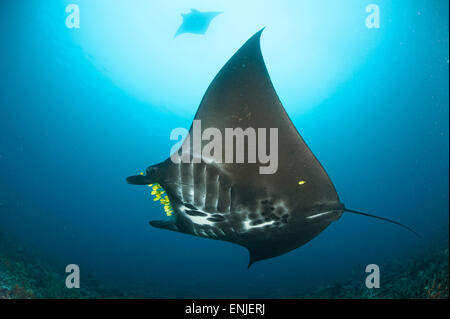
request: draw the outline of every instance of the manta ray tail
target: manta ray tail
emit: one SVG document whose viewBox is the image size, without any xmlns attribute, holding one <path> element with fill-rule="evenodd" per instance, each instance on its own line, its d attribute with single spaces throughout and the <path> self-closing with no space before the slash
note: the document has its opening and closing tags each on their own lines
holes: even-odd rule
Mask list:
<svg viewBox="0 0 450 319">
<path fill-rule="evenodd" d="M 348 209 L 344 207 L 344 211 L 347 212 L 354 214 L 365 216 L 378 219 L 392 223 L 404 228 L 416 235 L 417 237 L 421 238 L 421 236 L 415 231 L 409 227 L 403 224 L 393 220 L 386 218 L 378 216 L 365 213 L 349 209 Z"/>
</svg>

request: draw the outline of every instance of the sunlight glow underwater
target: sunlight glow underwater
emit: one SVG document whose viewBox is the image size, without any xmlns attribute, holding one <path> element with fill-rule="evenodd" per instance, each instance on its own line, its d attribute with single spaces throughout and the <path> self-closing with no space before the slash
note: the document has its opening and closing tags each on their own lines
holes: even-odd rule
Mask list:
<svg viewBox="0 0 450 319">
<path fill-rule="evenodd" d="M 339 84 L 348 79 L 364 59 L 379 42 L 384 33 L 383 29 L 368 29 L 364 23 L 368 15 L 365 10 L 367 5 L 356 0 L 341 2 L 332 2 L 323 0 L 306 2 L 293 0 L 260 4 L 254 0 L 242 2 L 230 1 L 191 1 L 187 4 L 180 0 L 167 2 L 137 0 L 131 5 L 126 1 L 94 1 L 80 0 L 81 27 L 74 35 L 75 40 L 80 44 L 97 67 L 107 73 L 116 84 L 131 95 L 153 106 L 191 117 L 194 113 L 211 80 L 229 58 L 249 37 L 262 28 L 266 27 L 262 40 L 262 51 L 274 85 L 288 113 L 294 116 L 316 106 L 334 92 Z M 189 13 L 192 7 L 202 11 L 218 11 L 223 13 L 215 18 L 205 35 L 185 34 L 173 38 L 183 19 L 181 14 Z M 389 4 L 382 9 L 385 16 L 389 15 Z"/>
</svg>

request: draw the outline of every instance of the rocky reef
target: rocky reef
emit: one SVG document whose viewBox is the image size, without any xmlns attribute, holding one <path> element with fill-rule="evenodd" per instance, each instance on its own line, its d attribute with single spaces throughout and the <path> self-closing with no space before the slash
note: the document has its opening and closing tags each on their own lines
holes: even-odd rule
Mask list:
<svg viewBox="0 0 450 319">
<path fill-rule="evenodd" d="M 363 283 L 364 281 L 360 274 L 320 287 L 310 288 L 303 291 L 282 291 L 282 293 L 267 293 L 267 298 L 338 299 L 449 299 L 449 243 L 447 234 L 442 239 L 434 241 L 422 253 L 406 258 L 388 260 L 383 264 L 379 265 L 382 272 L 381 288 L 375 289 L 367 289 Z M 0 299 L 25 299 L 44 298 L 48 299 L 103 298 L 154 298 L 175 297 L 167 295 L 154 295 L 158 292 L 126 287 L 109 287 L 104 283 L 94 280 L 85 280 L 83 289 L 67 289 L 65 285 L 65 273 L 57 272 L 54 266 L 45 262 L 38 256 L 34 256 L 0 235 Z M 197 293 L 185 292 L 186 296 L 177 296 L 186 298 Z M 216 296 L 207 296 L 211 298 Z"/>
<path fill-rule="evenodd" d="M 363 278 L 359 275 L 325 286 L 307 290 L 295 295 L 296 298 L 342 299 L 449 299 L 449 246 L 448 235 L 446 235 L 446 239 L 435 241 L 422 253 L 412 257 L 399 259 L 392 259 L 387 261 L 379 266 L 382 271 L 382 276 L 380 288 L 369 289 L 365 287 Z"/>
<path fill-rule="evenodd" d="M 65 287 L 65 279 L 62 274 L 57 273 L 51 266 L 32 254 L 9 240 L 4 236 L 0 236 L 0 299 L 35 299 L 39 298 L 54 299 L 81 298 L 88 298 L 92 296 L 87 290 L 70 290 Z"/>
</svg>

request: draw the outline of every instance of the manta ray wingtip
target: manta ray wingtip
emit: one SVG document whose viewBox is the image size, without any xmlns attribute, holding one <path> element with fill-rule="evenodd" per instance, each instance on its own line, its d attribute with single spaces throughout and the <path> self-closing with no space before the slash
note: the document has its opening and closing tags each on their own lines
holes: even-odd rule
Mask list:
<svg viewBox="0 0 450 319">
<path fill-rule="evenodd" d="M 264 27 L 261 29 L 252 36 L 247 41 L 235 55 L 238 55 L 240 51 L 241 52 L 246 50 L 244 49 L 249 49 L 254 51 L 255 52 L 260 52 L 261 50 L 261 37 L 262 33 L 265 29 L 265 27 Z M 262 53 L 258 54 L 261 55 L 261 54 Z"/>
<path fill-rule="evenodd" d="M 261 37 L 262 34 L 266 27 L 264 27 L 257 32 L 247 41 L 245 46 L 252 45 L 252 44 L 257 46 L 260 47 Z"/>
<path fill-rule="evenodd" d="M 254 263 L 258 261 L 259 260 L 255 258 L 255 254 L 253 253 L 251 249 L 248 248 L 249 252 L 249 258 L 248 269 L 250 269 L 250 268 Z"/>
<path fill-rule="evenodd" d="M 260 38 L 262 34 L 266 27 L 261 28 L 258 32 L 255 33 L 253 37 L 256 37 Z"/>
</svg>

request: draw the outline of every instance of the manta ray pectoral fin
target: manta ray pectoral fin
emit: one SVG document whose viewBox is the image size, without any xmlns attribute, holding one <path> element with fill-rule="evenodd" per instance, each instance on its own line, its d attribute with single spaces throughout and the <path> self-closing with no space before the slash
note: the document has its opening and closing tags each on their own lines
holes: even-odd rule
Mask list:
<svg viewBox="0 0 450 319">
<path fill-rule="evenodd" d="M 250 269 L 250 268 L 256 261 L 254 257 L 254 253 L 253 255 L 251 250 L 249 250 L 249 260 L 248 269 Z"/>
<path fill-rule="evenodd" d="M 249 254 L 249 258 L 248 269 L 256 262 L 269 258 L 271 257 L 267 257 L 262 251 L 255 248 L 247 247 Z"/>
<path fill-rule="evenodd" d="M 156 228 L 168 230 L 179 232 L 179 230 L 175 223 L 171 221 L 150 221 L 150 225 Z"/>
</svg>

